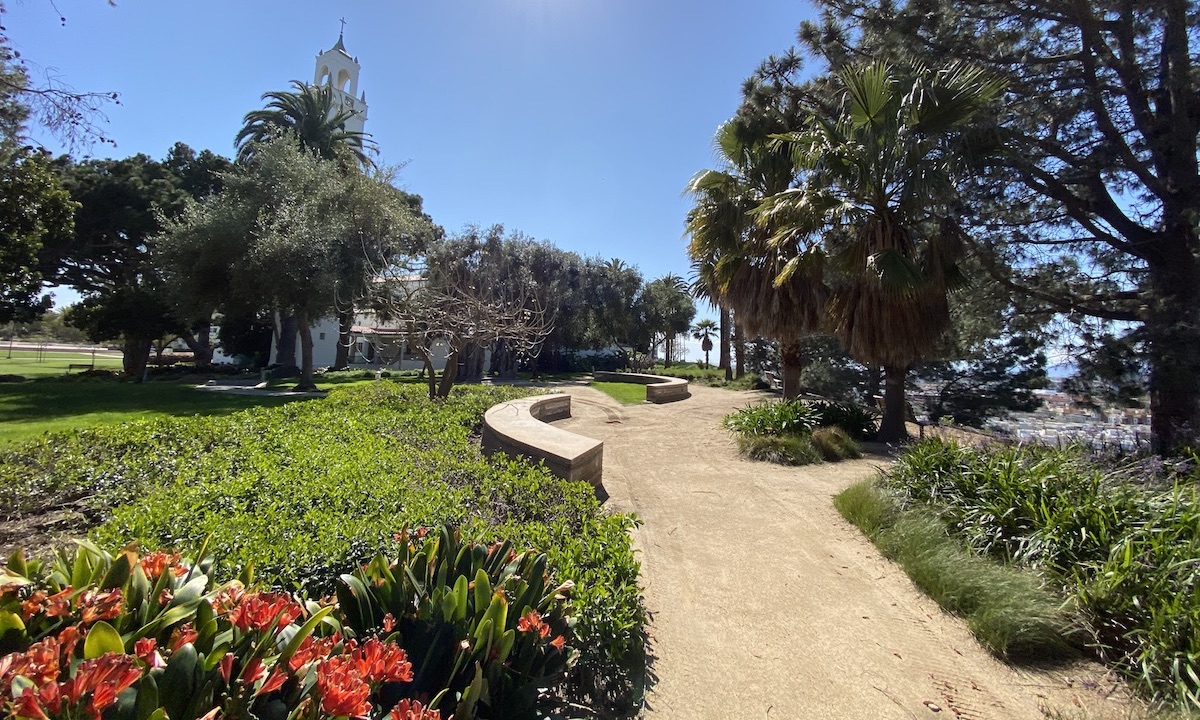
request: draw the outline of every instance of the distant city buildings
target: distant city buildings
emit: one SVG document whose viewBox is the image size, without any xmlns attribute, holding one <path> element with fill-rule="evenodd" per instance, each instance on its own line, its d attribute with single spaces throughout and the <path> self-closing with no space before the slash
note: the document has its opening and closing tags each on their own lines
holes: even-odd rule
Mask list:
<svg viewBox="0 0 1200 720">
<path fill-rule="evenodd" d="M 1043 402 L 1042 407 L 1031 413 L 1014 413 L 1007 418 L 992 420 L 986 428 L 1021 441 L 1060 444 L 1081 441 L 1097 448 L 1119 448 L 1129 450 L 1147 447 L 1150 442 L 1150 414 L 1147 408 L 1092 407 L 1075 396 L 1056 390 L 1035 391 Z"/>
</svg>

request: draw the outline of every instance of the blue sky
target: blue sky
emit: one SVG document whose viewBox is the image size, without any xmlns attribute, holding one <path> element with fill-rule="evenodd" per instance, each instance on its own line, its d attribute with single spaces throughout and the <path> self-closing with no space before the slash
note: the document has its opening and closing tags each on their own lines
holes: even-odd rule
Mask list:
<svg viewBox="0 0 1200 720">
<path fill-rule="evenodd" d="M 5 23 L 14 46 L 30 61 L 50 69 L 78 90 L 118 91 L 121 105 L 109 106 L 104 129 L 118 147 L 94 146 L 91 153 L 120 157 L 142 152 L 161 159 L 175 141 L 229 155 L 244 113 L 262 106 L 262 92 L 287 88 L 291 79 L 311 81 L 316 55 L 337 41 L 340 17 L 346 19 L 345 46 L 362 64 L 359 89 L 367 94 L 369 118 L 366 128 L 378 143 L 384 163 L 405 163 L 400 184 L 424 197 L 428 213 L 451 232 L 468 223 L 500 224 L 581 254 L 621 258 L 640 267 L 646 278 L 689 271 L 681 233 L 688 204 L 680 192 L 693 173 L 712 164 L 712 132 L 737 108 L 741 83 L 768 54 L 788 49 L 800 20 L 813 14 L 808 3 L 766 0 L 745 3 L 711 0 L 456 0 L 441 2 L 202 1 L 122 0 L 113 8 L 101 0 L 57 1 L 66 23 L 49 0 L 9 2 Z M 50 137 L 36 136 L 55 151 L 62 148 Z"/>
</svg>

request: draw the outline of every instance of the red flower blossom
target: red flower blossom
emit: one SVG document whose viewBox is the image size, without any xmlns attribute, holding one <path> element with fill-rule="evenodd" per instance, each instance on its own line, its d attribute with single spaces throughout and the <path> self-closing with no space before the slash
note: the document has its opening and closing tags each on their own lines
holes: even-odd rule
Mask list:
<svg viewBox="0 0 1200 720">
<path fill-rule="evenodd" d="M 46 591 L 39 590 L 30 595 L 30 597 L 21 603 L 21 606 L 23 619 L 28 620 L 42 610 L 43 604 L 47 598 Z"/>
<path fill-rule="evenodd" d="M 350 655 L 359 674 L 369 683 L 390 682 L 411 682 L 413 678 L 411 663 L 407 661 L 406 651 L 394 644 L 384 643 L 375 638 L 370 638 L 362 646 L 354 648 Z"/>
<path fill-rule="evenodd" d="M 67 587 L 61 591 L 47 598 L 45 602 L 45 612 L 48 617 L 67 617 L 71 614 L 70 597 L 73 592 L 72 587 Z"/>
<path fill-rule="evenodd" d="M 230 621 L 244 633 L 252 630 L 259 631 L 285 627 L 302 615 L 303 609 L 286 594 L 265 592 L 246 596 L 243 601 L 229 613 Z"/>
<path fill-rule="evenodd" d="M 161 606 L 165 606 L 169 604 L 173 598 L 173 591 L 169 588 L 164 588 L 160 593 L 157 599 L 158 604 Z"/>
<path fill-rule="evenodd" d="M 74 677 L 60 684 L 59 688 L 63 700 L 78 708 L 86 708 L 96 720 L 100 719 L 101 713 L 115 702 L 118 695 L 136 682 L 141 676 L 141 671 L 136 665 L 136 659 L 131 656 L 115 653 L 107 653 L 97 658 L 83 662 L 76 669 Z M 83 703 L 86 697 L 87 702 L 85 707 Z"/>
<path fill-rule="evenodd" d="M 25 718 L 31 718 L 37 720 L 49 720 L 44 709 L 39 697 L 40 693 L 35 693 L 30 691 L 26 691 L 16 698 L 16 702 L 12 712 L 14 717 Z M 57 685 L 52 683 L 51 685 L 57 689 Z"/>
<path fill-rule="evenodd" d="M 535 610 L 532 609 L 519 619 L 517 625 L 518 632 L 535 632 L 542 638 L 547 637 L 550 633 L 550 628 L 547 624 L 543 622 L 541 615 Z"/>
<path fill-rule="evenodd" d="M 140 559 L 139 564 L 143 571 L 151 581 L 156 581 L 167 569 L 171 570 L 173 577 L 178 578 L 184 577 L 188 572 L 188 568 L 181 563 L 181 557 L 179 553 L 169 553 L 162 551 L 154 551 Z"/>
<path fill-rule="evenodd" d="M 56 637 L 49 637 L 32 645 L 22 653 L 12 653 L 0 660 L 0 690 L 6 690 L 15 676 L 22 676 L 30 680 L 39 688 L 52 683 L 58 678 L 60 670 L 60 643 Z"/>
<path fill-rule="evenodd" d="M 79 625 L 71 625 L 62 629 L 58 635 L 58 640 L 62 648 L 62 655 L 69 658 L 74 652 L 76 646 L 81 638 L 81 630 Z"/>
<path fill-rule="evenodd" d="M 123 601 L 121 590 L 116 588 L 111 590 L 94 591 L 90 590 L 84 592 L 79 599 L 79 606 L 82 610 L 82 623 L 87 625 L 100 620 L 110 620 L 116 618 L 121 612 Z"/>
<path fill-rule="evenodd" d="M 157 650 L 157 644 L 155 639 L 151 638 L 143 638 L 135 641 L 134 648 L 134 654 L 151 668 L 165 667 L 165 663 L 161 655 Z"/>
<path fill-rule="evenodd" d="M 352 659 L 344 655 L 327 659 L 317 666 L 317 688 L 322 711 L 332 715 L 343 716 L 364 717 L 371 711 L 371 705 L 369 701 L 370 687 L 359 674 Z"/>
<path fill-rule="evenodd" d="M 232 653 L 227 652 L 219 662 L 218 667 L 221 675 L 227 686 L 230 682 L 232 668 L 235 657 Z"/>
<path fill-rule="evenodd" d="M 260 658 L 254 657 L 245 665 L 239 679 L 248 684 L 252 684 L 263 678 L 266 674 L 266 670 Z"/>
<path fill-rule="evenodd" d="M 256 696 L 273 692 L 283 686 L 287 679 L 287 673 L 279 666 L 275 666 L 272 671 L 263 684 L 255 694 Z"/>
<path fill-rule="evenodd" d="M 174 630 L 171 635 L 168 642 L 171 652 L 175 652 L 185 645 L 194 642 L 198 636 L 198 632 L 194 629 L 192 623 L 189 622 Z"/>
<path fill-rule="evenodd" d="M 395 617 L 390 613 L 386 613 L 382 621 L 382 626 L 385 633 L 391 633 L 395 626 Z"/>
<path fill-rule="evenodd" d="M 210 601 L 210 603 L 215 613 L 219 615 L 225 615 L 241 604 L 246 595 L 244 587 L 240 582 L 235 580 L 222 587 Z"/>
<path fill-rule="evenodd" d="M 550 642 L 549 644 L 557 650 L 561 652 L 565 644 L 565 638 L 560 635 Z"/>
<path fill-rule="evenodd" d="M 414 700 L 403 699 L 392 710 L 389 717 L 393 720 L 441 720 L 440 711 L 424 708 L 421 703 Z"/>
<path fill-rule="evenodd" d="M 305 638 L 292 656 L 288 661 L 288 666 L 293 672 L 297 672 L 306 665 L 314 660 L 324 660 L 340 641 L 340 634 L 334 632 L 332 636 L 315 640 L 311 635 Z"/>
</svg>

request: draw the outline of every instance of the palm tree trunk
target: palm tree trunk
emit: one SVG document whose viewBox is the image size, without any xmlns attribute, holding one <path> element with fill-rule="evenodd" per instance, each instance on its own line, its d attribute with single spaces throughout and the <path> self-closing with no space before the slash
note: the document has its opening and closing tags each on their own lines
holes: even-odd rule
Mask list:
<svg viewBox="0 0 1200 720">
<path fill-rule="evenodd" d="M 800 388 L 800 378 L 803 361 L 802 346 L 798 343 L 781 343 L 781 366 L 783 385 L 783 399 L 791 399 L 799 396 Z"/>
<path fill-rule="evenodd" d="M 728 308 L 722 303 L 719 307 L 719 321 L 720 325 L 719 329 L 720 335 L 719 342 L 720 346 L 719 351 L 719 368 L 725 370 L 725 380 L 729 381 L 733 379 L 730 354 L 731 354 L 731 330 L 730 326 L 731 318 L 731 314 Z"/>
<path fill-rule="evenodd" d="M 301 361 L 300 380 L 295 389 L 299 391 L 316 391 L 314 372 L 312 329 L 306 312 L 300 311 L 295 315 L 300 337 Z"/>
<path fill-rule="evenodd" d="M 880 442 L 897 442 L 907 439 L 905 393 L 906 367 L 885 366 L 884 411 L 877 438 Z"/>
</svg>

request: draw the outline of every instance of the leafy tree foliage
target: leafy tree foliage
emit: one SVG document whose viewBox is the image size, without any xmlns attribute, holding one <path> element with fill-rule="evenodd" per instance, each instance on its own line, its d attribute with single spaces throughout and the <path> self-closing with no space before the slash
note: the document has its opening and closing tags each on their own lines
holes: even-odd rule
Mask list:
<svg viewBox="0 0 1200 720">
<path fill-rule="evenodd" d="M 664 349 L 664 363 L 668 368 L 671 364 L 674 338 L 690 329 L 695 313 L 695 306 L 684 282 L 677 276 L 669 274 L 645 284 L 636 304 L 639 318 L 631 339 L 635 347 L 652 355 L 660 344 Z"/>
<path fill-rule="evenodd" d="M 75 288 L 84 298 L 69 318 L 97 341 L 122 338 L 125 373 L 138 378 L 144 373 L 152 342 L 166 334 L 182 334 L 195 343 L 191 330 L 196 319 L 206 326 L 209 315 L 183 313 L 160 271 L 154 237 L 161 230 L 163 219 L 177 216 L 192 198 L 203 195 L 219 185 L 220 173 L 230 166 L 227 160 L 206 151 L 199 154 L 179 142 L 161 162 L 141 154 L 123 159 L 95 159 L 76 164 L 66 157 L 57 160 L 64 186 L 78 205 L 74 219 L 74 232 L 46 238 L 40 260 L 46 280 Z"/>
<path fill-rule="evenodd" d="M 998 107 L 990 137 L 1002 151 L 990 160 L 963 210 L 996 261 L 991 274 L 1012 289 L 1069 316 L 1133 324 L 1140 329 L 1149 382 L 1153 433 L 1163 453 L 1175 453 L 1200 440 L 1200 228 L 1195 220 L 1200 211 L 1200 75 L 1197 71 L 1197 3 L 1189 0 L 1126 3 L 987 0 L 876 3 L 863 0 L 825 0 L 823 22 L 801 26 L 801 39 L 815 52 L 836 65 L 859 57 L 903 54 L 942 62 L 954 58 L 973 62 L 1007 82 L 1005 101 Z"/>
<path fill-rule="evenodd" d="M 1042 404 L 1033 391 L 1047 386 L 1046 358 L 1037 341 L 1027 336 L 1015 336 L 1005 340 L 988 341 L 979 355 L 963 361 L 938 361 L 920 366 L 915 373 L 916 379 L 931 387 L 925 406 L 928 415 L 935 420 L 948 416 L 956 423 L 980 428 L 988 418 L 1006 415 L 1010 412 L 1030 412 Z"/>
<path fill-rule="evenodd" d="M 419 243 L 431 230 L 428 223 L 413 212 L 409 198 L 391 185 L 358 172 L 347 172 L 335 161 L 325 160 L 284 137 L 259 143 L 252 159 L 226 175 L 223 189 L 203 202 L 193 204 L 158 237 L 175 277 L 192 272 L 191 259 L 200 259 L 213 281 L 203 286 L 210 299 L 244 309 L 274 310 L 295 316 L 300 335 L 301 365 L 300 389 L 313 389 L 312 322 L 337 310 L 340 291 L 352 292 L 367 282 L 351 275 L 368 272 L 364 262 L 347 263 L 346 247 L 360 248 L 363 255 L 402 265 L 417 253 Z"/>
<path fill-rule="evenodd" d="M 40 152 L 24 149 L 8 152 L 0 143 L 0 323 L 32 320 L 50 307 L 50 297 L 41 293 L 42 277 L 38 265 L 38 256 L 46 239 L 52 244 L 72 232 L 75 206 L 48 159 Z"/>
</svg>

